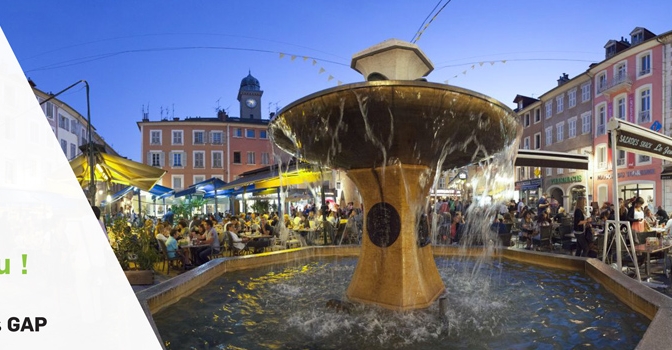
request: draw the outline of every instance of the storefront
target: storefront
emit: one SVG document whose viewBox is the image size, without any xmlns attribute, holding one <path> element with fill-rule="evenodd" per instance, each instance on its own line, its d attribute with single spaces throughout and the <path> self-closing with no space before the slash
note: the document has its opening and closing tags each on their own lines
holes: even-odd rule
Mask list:
<svg viewBox="0 0 672 350">
<path fill-rule="evenodd" d="M 532 207 L 536 207 L 540 194 L 543 182 L 543 178 L 534 178 L 536 179 L 531 179 L 515 182 L 515 191 L 517 191 L 519 195 L 519 198 L 522 198 L 525 204 Z"/>
<path fill-rule="evenodd" d="M 584 175 L 578 175 L 559 177 L 547 179 L 548 186 L 546 191 L 552 199 L 555 199 L 560 205 L 564 207 L 566 211 L 571 211 L 579 197 L 586 197 L 586 188 L 584 185 Z M 558 209 L 555 207 L 554 211 Z"/>
<path fill-rule="evenodd" d="M 619 198 L 623 198 L 642 197 L 647 205 L 654 208 L 662 204 L 660 201 L 662 188 L 660 184 L 660 172 L 656 170 L 660 165 L 660 160 L 653 159 L 652 162 L 657 164 L 654 166 L 650 165 L 646 167 L 642 167 L 633 169 L 622 169 L 617 173 L 618 179 L 618 190 Z M 611 172 L 604 172 L 596 174 L 595 182 L 597 197 L 597 202 L 601 204 L 605 202 L 614 203 L 612 192 L 613 176 Z"/>
</svg>

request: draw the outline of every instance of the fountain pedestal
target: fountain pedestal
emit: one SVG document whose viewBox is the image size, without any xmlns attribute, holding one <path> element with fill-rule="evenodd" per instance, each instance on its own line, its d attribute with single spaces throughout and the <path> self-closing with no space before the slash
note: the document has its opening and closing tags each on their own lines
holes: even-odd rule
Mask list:
<svg viewBox="0 0 672 350">
<path fill-rule="evenodd" d="M 425 199 L 433 181 L 433 174 L 427 166 L 397 164 L 373 169 L 353 169 L 346 172 L 359 189 L 365 207 L 364 214 L 364 230 L 360 257 L 347 293 L 349 299 L 365 303 L 372 303 L 392 310 L 404 310 L 429 307 L 445 289 L 437 269 L 430 244 L 420 247 L 417 231 L 421 212 L 424 208 Z"/>
</svg>

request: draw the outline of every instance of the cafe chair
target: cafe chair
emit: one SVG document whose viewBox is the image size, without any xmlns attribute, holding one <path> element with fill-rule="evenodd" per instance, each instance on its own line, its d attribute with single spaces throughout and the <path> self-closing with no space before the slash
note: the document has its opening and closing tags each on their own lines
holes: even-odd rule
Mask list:
<svg viewBox="0 0 672 350">
<path fill-rule="evenodd" d="M 181 258 L 177 252 L 173 258 L 169 258 L 166 245 L 164 244 L 166 243 L 160 240 L 157 240 L 160 248 L 163 259 L 163 261 L 162 270 L 166 268 L 166 264 L 167 266 L 166 274 L 170 274 L 170 271 L 171 267 L 175 261 L 178 261 L 180 264 L 182 260 Z M 179 270 L 179 265 L 178 268 Z"/>
<path fill-rule="evenodd" d="M 553 229 L 550 225 L 548 226 L 540 226 L 539 230 L 540 234 L 540 239 L 538 242 L 538 248 L 541 249 L 547 247 L 552 251 L 553 251 L 553 245 L 551 240 L 552 238 Z"/>
</svg>

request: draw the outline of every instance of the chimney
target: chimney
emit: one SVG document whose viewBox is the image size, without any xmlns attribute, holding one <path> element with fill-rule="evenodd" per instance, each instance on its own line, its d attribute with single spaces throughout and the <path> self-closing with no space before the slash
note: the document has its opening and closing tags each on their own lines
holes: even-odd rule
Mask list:
<svg viewBox="0 0 672 350">
<path fill-rule="evenodd" d="M 217 116 L 220 121 L 225 121 L 228 117 L 228 116 L 225 110 L 220 109 L 217 113 Z"/>
<path fill-rule="evenodd" d="M 178 117 L 173 117 L 173 121 L 178 121 L 181 119 Z"/>
<path fill-rule="evenodd" d="M 556 81 L 558 82 L 558 86 L 562 85 L 570 80 L 568 74 L 564 73 L 559 77 L 560 78 Z"/>
</svg>

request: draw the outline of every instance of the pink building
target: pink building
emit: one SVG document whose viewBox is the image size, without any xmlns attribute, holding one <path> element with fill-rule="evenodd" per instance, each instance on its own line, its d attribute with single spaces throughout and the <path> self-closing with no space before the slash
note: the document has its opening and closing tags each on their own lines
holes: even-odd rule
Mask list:
<svg viewBox="0 0 672 350">
<path fill-rule="evenodd" d="M 593 77 L 593 94 L 594 139 L 593 186 L 594 200 L 601 204 L 606 201 L 614 203 L 612 187 L 612 159 L 608 143 L 607 122 L 612 118 L 617 118 L 662 132 L 663 116 L 663 46 L 657 36 L 644 28 L 639 27 L 632 30 L 630 41 L 621 37 L 621 41 L 611 40 L 605 45 L 606 60 L 590 67 L 588 74 Z M 663 205 L 663 189 L 660 177 L 662 166 L 662 160 L 619 150 L 616 160 L 619 180 L 619 197 L 626 198 L 641 196 L 652 206 Z"/>
</svg>

